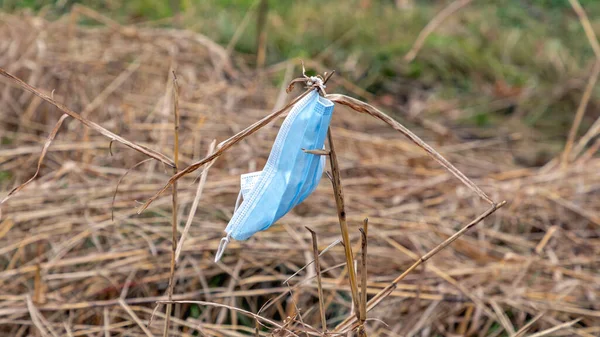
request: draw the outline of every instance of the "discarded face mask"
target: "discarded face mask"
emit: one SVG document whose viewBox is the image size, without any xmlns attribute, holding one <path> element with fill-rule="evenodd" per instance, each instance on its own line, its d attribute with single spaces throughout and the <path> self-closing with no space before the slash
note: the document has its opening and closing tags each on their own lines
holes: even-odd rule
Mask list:
<svg viewBox="0 0 600 337">
<path fill-rule="evenodd" d="M 245 174 L 241 175 L 241 189 L 236 202 L 234 213 L 225 230 L 227 234 L 221 241 L 215 258 L 215 262 L 220 259 L 230 239 L 241 240 L 246 240 L 256 233 L 265 230 L 308 197 L 316 188 L 322 176 L 325 163 L 325 156 L 305 152 L 304 150 L 323 150 L 334 106 L 333 102 L 319 95 L 316 88 L 295 104 L 283 122 L 272 148 L 266 164 L 262 171 Z"/>
</svg>

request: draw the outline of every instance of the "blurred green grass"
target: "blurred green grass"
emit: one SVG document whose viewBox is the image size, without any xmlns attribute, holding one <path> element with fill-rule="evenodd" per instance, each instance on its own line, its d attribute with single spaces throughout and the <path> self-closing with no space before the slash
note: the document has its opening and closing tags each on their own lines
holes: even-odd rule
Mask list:
<svg viewBox="0 0 600 337">
<path fill-rule="evenodd" d="M 406 101 L 413 91 L 422 90 L 440 100 L 452 100 L 465 114 L 456 122 L 481 127 L 492 127 L 516 112 L 526 126 L 544 131 L 547 138 L 562 141 L 570 125 L 594 56 L 577 17 L 566 0 L 482 0 L 474 2 L 451 17 L 427 39 L 424 46 L 413 62 L 407 63 L 403 58 L 422 29 L 449 1 L 414 1 L 412 8 L 398 9 L 393 1 L 276 1 L 270 0 L 267 27 L 267 65 L 292 58 L 317 59 L 329 68 L 336 69 L 357 85 L 376 95 L 390 94 L 398 101 Z M 160 26 L 174 25 L 200 32 L 224 45 L 230 41 L 246 14 L 256 8 L 257 0 L 138 0 L 122 1 L 24 0 L 0 0 L 0 6 L 4 11 L 37 10 L 47 9 L 51 16 L 62 16 L 76 3 L 91 7 L 122 23 L 154 21 Z M 253 62 L 257 47 L 255 16 L 251 20 L 235 47 L 236 52 Z M 595 28 L 600 26 L 600 0 L 580 0 Z M 583 125 L 590 123 L 598 115 L 588 114 Z M 595 91 L 589 109 L 596 105 L 598 95 Z M 528 91 L 525 99 L 515 99 L 521 91 Z M 180 13 L 178 20 L 170 20 L 176 13 Z M 433 115 L 441 111 L 428 111 Z M 507 103 L 498 105 L 499 100 Z"/>
</svg>

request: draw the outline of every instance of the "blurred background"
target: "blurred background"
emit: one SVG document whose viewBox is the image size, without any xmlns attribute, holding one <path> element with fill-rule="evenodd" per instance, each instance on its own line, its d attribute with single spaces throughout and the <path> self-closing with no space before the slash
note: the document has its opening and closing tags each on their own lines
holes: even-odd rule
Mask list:
<svg viewBox="0 0 600 337">
<path fill-rule="evenodd" d="M 180 169 L 205 156 L 214 138 L 219 143 L 294 98 L 283 91 L 291 79 L 301 76 L 301 60 L 310 75 L 336 70 L 326 91 L 359 98 L 385 111 L 435 147 L 495 200 L 510 203 L 405 280 L 387 300 L 369 314 L 368 336 L 543 336 L 597 336 L 600 332 L 600 222 L 599 97 L 595 84 L 600 68 L 600 54 L 591 32 L 600 30 L 600 2 L 593 0 L 421 0 L 287 1 L 265 0 L 166 0 L 90 1 L 0 0 L 0 67 L 96 123 L 143 146 L 173 157 L 173 73 L 177 74 L 181 118 Z M 166 298 L 170 261 L 170 195 L 164 195 L 141 216 L 134 210 L 168 180 L 173 171 L 158 162 L 141 162 L 147 158 L 67 118 L 42 161 L 37 161 L 62 112 L 5 78 L 0 79 L 0 198 L 39 172 L 34 181 L 0 206 L 0 331 L 11 336 L 138 336 L 163 333 L 164 307 L 149 324 L 155 301 Z M 299 333 L 321 328 L 314 271 L 309 266 L 288 283 L 283 283 L 313 258 L 308 225 L 318 233 L 321 250 L 340 236 L 330 182 L 324 178 L 315 194 L 269 230 L 246 242 L 233 242 L 221 264 L 211 262 L 223 230 L 232 213 L 241 173 L 259 170 L 265 162 L 280 121 L 243 141 L 215 163 L 210 170 L 175 273 L 175 299 L 217 302 L 257 313 Z M 353 242 L 359 243 L 358 228 L 366 215 L 371 219 L 369 257 L 369 296 L 378 293 L 414 261 L 485 210 L 486 204 L 395 131 L 368 117 L 337 106 L 332 128 L 338 146 Z M 235 311 L 198 303 L 175 304 L 170 334 L 236 336 L 255 333 L 255 319 Z M 338 244 L 323 256 L 324 282 L 328 326 L 332 331 L 352 310 L 343 263 L 343 250 Z M 198 170 L 179 184 L 178 235 L 182 235 L 197 189 Z M 257 328 L 262 335 L 278 331 L 272 326 Z"/>
<path fill-rule="evenodd" d="M 459 15 L 452 15 L 426 39 L 417 57 L 407 63 L 406 56 L 423 28 L 447 3 L 443 1 L 310 1 L 192 1 L 135 0 L 131 1 L 20 1 L 2 0 L 2 7 L 5 12 L 24 11 L 43 12 L 46 17 L 53 18 L 69 13 L 73 5 L 80 3 L 101 13 L 121 24 L 182 28 L 203 34 L 245 60 L 249 66 L 274 64 L 294 58 L 318 62 L 328 69 L 334 69 L 359 88 L 377 96 L 392 107 L 414 102 L 429 102 L 423 114 L 441 115 L 456 124 L 477 126 L 483 128 L 496 127 L 515 120 L 522 122 L 522 126 L 543 139 L 537 158 L 524 158 L 538 165 L 559 149 L 573 118 L 581 92 L 594 60 L 593 52 L 575 13 L 566 0 L 527 1 L 521 0 L 464 2 Z M 580 0 L 594 25 L 600 5 L 594 0 Z M 598 117 L 591 108 L 583 123 L 588 125 Z M 83 25 L 99 25 L 95 19 L 83 17 L 78 22 Z M 264 43 L 260 45 L 258 34 L 262 28 L 266 37 Z M 462 110 L 461 116 L 451 116 L 448 110 Z M 257 54 L 262 47 L 264 55 L 257 61 Z M 258 22 L 261 10 L 265 16 L 264 22 Z"/>
</svg>

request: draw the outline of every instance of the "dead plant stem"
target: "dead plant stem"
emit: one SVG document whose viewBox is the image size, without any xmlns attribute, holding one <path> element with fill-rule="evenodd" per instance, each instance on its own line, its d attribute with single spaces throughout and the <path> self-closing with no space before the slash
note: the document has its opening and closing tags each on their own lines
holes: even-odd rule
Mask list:
<svg viewBox="0 0 600 337">
<path fill-rule="evenodd" d="M 339 166 L 330 128 L 328 129 L 328 139 L 330 150 L 329 158 L 331 167 L 332 183 L 338 216 L 344 247 L 352 298 L 354 306 L 357 310 L 355 312 L 356 318 L 360 320 L 359 299 L 356 272 L 354 268 L 354 261 L 351 243 L 349 236 L 349 231 L 345 212 L 344 199 L 340 176 Z"/>
<path fill-rule="evenodd" d="M 170 266 L 170 271 L 168 289 L 168 300 L 172 301 L 176 260 L 177 241 L 177 207 L 178 209 L 177 181 L 172 186 L 172 248 Z M 174 169 L 173 167 L 174 174 L 178 174 L 179 144 L 179 103 L 179 89 L 175 73 L 173 71 L 174 121 Z M 163 337 L 167 337 L 168 335 L 172 308 L 172 303 L 170 302 L 166 306 L 166 314 Z"/>
<path fill-rule="evenodd" d="M 310 228 L 305 226 L 306 229 L 311 233 L 312 239 L 313 253 L 315 265 L 315 270 L 316 274 L 318 291 L 319 305 L 320 314 L 322 326 L 322 331 L 326 334 L 327 328 L 324 303 L 324 298 L 322 286 L 321 274 L 321 270 L 319 258 L 318 243 L 317 234 Z"/>
<path fill-rule="evenodd" d="M 367 314 L 367 260 L 368 228 L 368 219 L 364 218 L 363 227 L 359 229 L 361 233 L 361 291 L 360 308 L 359 335 L 360 337 L 367 336 L 364 324 L 366 320 Z"/>
</svg>

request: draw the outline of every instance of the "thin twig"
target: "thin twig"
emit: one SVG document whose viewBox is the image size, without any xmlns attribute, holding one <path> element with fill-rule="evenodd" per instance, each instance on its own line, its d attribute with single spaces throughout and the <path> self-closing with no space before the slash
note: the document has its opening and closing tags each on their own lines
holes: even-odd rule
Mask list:
<svg viewBox="0 0 600 337">
<path fill-rule="evenodd" d="M 469 4 L 472 0 L 458 0 L 453 2 L 436 15 L 425 27 L 420 33 L 417 38 L 415 42 L 409 52 L 405 55 L 404 60 L 410 62 L 414 59 L 422 47 L 427 37 L 444 21 L 450 16 L 457 11 L 463 7 Z"/>
<path fill-rule="evenodd" d="M 510 337 L 520 337 L 524 335 L 530 327 L 547 313 L 546 311 L 542 311 L 533 318 L 527 323 L 523 326 Z"/>
<path fill-rule="evenodd" d="M 46 336 L 51 335 L 54 337 L 58 337 L 57 333 L 52 329 L 52 327 L 46 320 L 36 307 L 32 300 L 30 295 L 27 295 L 26 298 L 27 308 L 34 326 L 36 327 L 41 335 L 45 337 Z"/>
<path fill-rule="evenodd" d="M 571 158 L 571 151 L 580 126 L 582 121 L 593 90 L 597 82 L 600 71 L 600 59 L 595 61 L 592 70 L 582 97 L 576 112 L 573 123 L 569 132 L 566 144 L 561 157 L 561 168 L 566 168 Z"/>
<path fill-rule="evenodd" d="M 578 157 L 584 150 L 590 141 L 596 137 L 600 132 L 600 116 L 586 132 L 578 141 L 574 148 L 574 152 L 573 157 Z"/>
<path fill-rule="evenodd" d="M 237 27 L 232 37 L 226 47 L 227 55 L 231 55 L 239 39 L 246 30 L 246 28 L 250 21 L 251 15 L 252 15 L 260 0 L 255 0 L 250 6 L 247 10 L 242 20 Z"/>
<path fill-rule="evenodd" d="M 99 13 L 91 8 L 84 6 L 80 4 L 74 4 L 71 10 L 71 14 L 75 16 L 72 20 L 75 20 L 72 24 L 76 24 L 77 15 L 82 14 L 89 18 L 96 20 L 96 21 L 105 25 L 111 29 L 115 31 L 120 31 L 118 32 L 124 33 L 124 27 L 116 21 L 113 20 L 106 16 Z"/>
<path fill-rule="evenodd" d="M 304 266 L 297 270 L 290 276 L 283 281 L 282 284 L 287 284 L 293 278 L 303 270 L 313 263 L 314 263 L 314 258 L 313 260 L 308 262 Z M 321 256 L 335 246 L 341 242 L 341 239 L 337 239 L 320 252 L 319 256 Z"/>
<path fill-rule="evenodd" d="M 595 55 L 597 59 L 600 59 L 600 44 L 598 41 L 595 33 L 591 23 L 589 20 L 585 11 L 581 5 L 578 0 L 569 0 L 571 5 L 578 16 L 581 24 L 588 39 L 589 43 L 592 48 Z"/>
<path fill-rule="evenodd" d="M 170 302 L 172 299 L 174 284 L 174 278 L 176 261 L 177 239 L 177 210 L 178 206 L 177 183 L 175 182 L 172 186 L 172 248 L 170 265 L 170 269 L 168 289 L 168 298 Z M 173 167 L 174 174 L 178 174 L 179 142 L 179 88 L 175 72 L 173 72 L 173 85 L 174 107 L 174 169 Z M 163 333 L 163 337 L 167 337 L 168 335 L 172 308 L 172 304 L 168 303 L 166 307 L 166 313 L 165 324 Z"/>
<path fill-rule="evenodd" d="M 467 328 L 472 316 L 475 306 L 471 304 L 468 304 L 466 310 L 460 323 L 456 331 L 460 336 L 465 336 L 467 332 Z"/>
<path fill-rule="evenodd" d="M 42 257 L 44 253 L 44 242 L 37 242 L 37 257 L 39 262 L 36 265 L 36 269 L 34 279 L 34 295 L 33 299 L 34 303 L 44 303 L 44 290 L 45 286 L 44 281 L 42 277 L 42 270 L 41 265 Z"/>
<path fill-rule="evenodd" d="M 126 171 L 119 179 L 116 186 L 113 196 L 111 204 L 111 220 L 114 221 L 114 206 L 119 187 L 122 181 L 127 175 L 130 172 L 134 169 L 143 164 L 151 160 L 152 160 L 152 158 L 148 158 L 146 159 L 141 161 L 137 163 Z"/>
<path fill-rule="evenodd" d="M 104 307 L 103 310 L 103 323 L 104 337 L 110 337 L 111 335 L 110 323 L 110 319 L 108 307 Z"/>
<path fill-rule="evenodd" d="M 118 301 L 119 305 L 128 313 L 141 329 L 146 335 L 148 337 L 153 337 L 153 335 L 150 330 L 146 327 L 142 320 L 138 317 L 128 304 L 121 298 L 119 298 Z"/>
<path fill-rule="evenodd" d="M 528 337 L 540 337 L 545 336 L 562 329 L 570 327 L 580 321 L 583 318 L 580 318 L 567 322 L 561 324 L 545 330 L 531 335 Z"/>
<path fill-rule="evenodd" d="M 210 306 L 229 309 L 241 313 L 272 325 L 277 328 L 284 329 L 284 327 L 274 321 L 246 310 L 238 308 L 223 304 L 211 302 L 201 301 L 182 300 L 178 301 L 157 301 L 157 303 L 170 303 L 191 304 L 195 304 L 205 306 Z M 299 337 L 291 331 L 286 330 L 294 336 Z"/>
<path fill-rule="evenodd" d="M 327 329 L 324 302 L 324 298 L 322 286 L 321 275 L 321 271 L 319 259 L 318 243 L 316 234 L 313 230 L 306 226 L 304 227 L 311 233 L 313 246 L 313 254 L 315 263 L 315 267 L 317 282 L 319 303 L 319 307 L 323 332 L 326 333 Z"/>
<path fill-rule="evenodd" d="M 269 7 L 268 0 L 261 0 L 258 8 L 257 23 L 257 38 L 256 42 L 257 50 L 257 54 L 256 65 L 257 69 L 262 69 L 264 66 L 266 58 L 267 31 L 266 28 L 267 18 Z"/>
<path fill-rule="evenodd" d="M 359 302 L 360 304 L 360 319 L 359 324 L 358 333 L 360 337 L 366 337 L 367 335 L 364 325 L 367 315 L 367 246 L 368 242 L 367 238 L 368 232 L 368 218 L 365 218 L 363 224 L 363 228 L 358 228 L 361 233 L 361 298 Z"/>
</svg>

